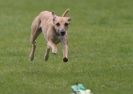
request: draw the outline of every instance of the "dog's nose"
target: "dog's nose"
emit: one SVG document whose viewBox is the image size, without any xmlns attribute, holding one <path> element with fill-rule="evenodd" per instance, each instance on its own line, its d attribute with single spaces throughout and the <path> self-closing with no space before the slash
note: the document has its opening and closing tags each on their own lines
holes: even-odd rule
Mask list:
<svg viewBox="0 0 133 94">
<path fill-rule="evenodd" d="M 62 31 L 61 34 L 61 36 L 64 36 L 65 35 L 65 31 Z"/>
</svg>

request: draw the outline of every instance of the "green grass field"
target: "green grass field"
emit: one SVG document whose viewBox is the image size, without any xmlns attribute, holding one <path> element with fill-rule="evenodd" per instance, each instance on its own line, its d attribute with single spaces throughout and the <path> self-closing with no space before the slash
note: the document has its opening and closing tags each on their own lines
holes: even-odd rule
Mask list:
<svg viewBox="0 0 133 94">
<path fill-rule="evenodd" d="M 71 85 L 77 82 L 83 83 L 86 87 L 91 89 L 94 94 L 133 94 L 133 35 L 133 0 L 0 0 L 0 94 L 71 94 Z M 70 8 L 71 12 L 70 11 L 72 20 L 69 31 L 69 63 L 62 63 L 62 48 L 59 44 L 59 50 L 58 55 L 55 56 L 51 54 L 48 62 L 45 62 L 43 57 L 46 46 L 46 44 L 42 35 L 38 38 L 36 54 L 34 61 L 32 62 L 28 61 L 28 56 L 31 46 L 29 41 L 30 33 L 30 29 L 31 23 L 34 18 L 40 11 L 45 10 L 55 11 L 59 16 L 66 8 Z"/>
</svg>

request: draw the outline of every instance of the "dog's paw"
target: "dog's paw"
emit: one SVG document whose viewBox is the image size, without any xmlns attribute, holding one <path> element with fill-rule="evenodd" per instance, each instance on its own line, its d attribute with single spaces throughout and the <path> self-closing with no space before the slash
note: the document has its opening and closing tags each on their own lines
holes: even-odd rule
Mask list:
<svg viewBox="0 0 133 94">
<path fill-rule="evenodd" d="M 68 58 L 64 57 L 63 60 L 63 62 L 68 62 Z"/>
<path fill-rule="evenodd" d="M 52 53 L 55 54 L 57 53 L 57 48 L 53 48 L 55 49 L 52 49 Z"/>
<path fill-rule="evenodd" d="M 52 52 L 52 54 L 56 55 L 58 53 L 56 52 Z"/>
</svg>

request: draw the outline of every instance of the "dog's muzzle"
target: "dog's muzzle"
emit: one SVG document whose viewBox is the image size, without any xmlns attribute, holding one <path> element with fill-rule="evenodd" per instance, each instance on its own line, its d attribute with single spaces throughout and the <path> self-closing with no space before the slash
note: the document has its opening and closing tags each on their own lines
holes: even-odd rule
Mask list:
<svg viewBox="0 0 133 94">
<path fill-rule="evenodd" d="M 65 31 L 61 31 L 60 33 L 62 37 L 63 36 L 65 35 Z"/>
</svg>

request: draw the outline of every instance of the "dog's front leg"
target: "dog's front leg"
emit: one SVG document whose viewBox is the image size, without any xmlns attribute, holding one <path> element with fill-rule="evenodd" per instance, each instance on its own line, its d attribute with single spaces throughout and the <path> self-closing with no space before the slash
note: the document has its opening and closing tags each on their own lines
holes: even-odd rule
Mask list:
<svg viewBox="0 0 133 94">
<path fill-rule="evenodd" d="M 61 39 L 61 40 L 63 47 L 63 61 L 66 62 L 68 61 L 68 43 L 66 38 L 65 37 Z"/>
<path fill-rule="evenodd" d="M 68 61 L 68 45 L 66 43 L 64 46 L 63 57 L 63 61 L 66 62 Z"/>
<path fill-rule="evenodd" d="M 48 45 L 49 48 L 51 48 L 53 54 L 56 54 L 57 52 L 57 48 L 56 44 L 55 44 L 50 40 L 49 40 L 47 45 Z"/>
<path fill-rule="evenodd" d="M 47 46 L 46 52 L 45 55 L 44 59 L 45 57 L 45 61 L 47 61 L 49 57 L 49 53 L 51 48 L 53 54 L 56 54 L 57 52 L 57 47 L 52 41 L 48 41 Z"/>
</svg>

